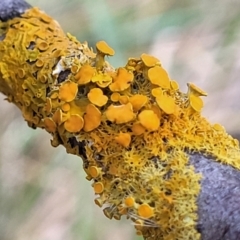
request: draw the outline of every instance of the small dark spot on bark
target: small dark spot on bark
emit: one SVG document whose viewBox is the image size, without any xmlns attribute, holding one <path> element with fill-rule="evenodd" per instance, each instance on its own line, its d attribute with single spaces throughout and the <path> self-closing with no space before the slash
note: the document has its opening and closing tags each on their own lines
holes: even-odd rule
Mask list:
<svg viewBox="0 0 240 240">
<path fill-rule="evenodd" d="M 225 226 L 225 227 L 222 234 L 222 238 L 225 237 L 229 230 L 229 226 Z"/>
<path fill-rule="evenodd" d="M 172 170 L 169 170 L 163 177 L 164 180 L 169 180 L 171 178 L 172 174 Z"/>
<path fill-rule="evenodd" d="M 94 157 L 95 160 L 97 161 L 101 161 L 103 158 L 103 156 L 99 154 L 95 154 Z"/>
<path fill-rule="evenodd" d="M 30 65 L 36 64 L 34 63 L 37 61 L 30 61 L 29 58 L 26 62 Z"/>
<path fill-rule="evenodd" d="M 37 76 L 38 72 L 37 71 L 33 73 L 33 76 L 36 80 L 37 78 Z"/>
<path fill-rule="evenodd" d="M 86 151 L 85 147 L 86 145 L 85 141 L 77 141 L 76 137 L 70 137 L 68 141 L 72 149 L 73 148 L 77 146 L 78 146 L 78 151 L 80 156 L 86 159 L 87 158 Z"/>
<path fill-rule="evenodd" d="M 27 121 L 28 126 L 33 129 L 35 130 L 37 127 L 34 123 L 28 122 Z"/>
<path fill-rule="evenodd" d="M 66 80 L 68 76 L 68 75 L 72 72 L 68 69 L 65 70 L 60 72 L 57 78 L 57 82 L 60 83 L 64 82 Z"/>
<path fill-rule="evenodd" d="M 172 194 L 172 191 L 169 189 L 168 188 L 165 192 L 165 195 L 169 195 L 168 196 Z"/>
<path fill-rule="evenodd" d="M 154 156 L 148 159 L 153 162 L 155 167 L 156 168 L 160 167 L 158 165 L 159 161 L 159 157 L 158 156 Z"/>
<path fill-rule="evenodd" d="M 112 122 L 108 120 L 106 122 L 108 126 L 111 126 L 112 124 Z"/>
<path fill-rule="evenodd" d="M 202 224 L 198 223 L 196 226 L 196 230 L 200 233 L 202 232 Z"/>
<path fill-rule="evenodd" d="M 162 138 L 162 139 L 164 143 L 167 143 L 168 141 L 169 140 L 165 137 Z"/>
<path fill-rule="evenodd" d="M 6 35 L 7 34 L 2 34 L 0 37 L 0 41 L 3 41 L 5 39 Z"/>
<path fill-rule="evenodd" d="M 78 95 L 81 96 L 86 96 L 87 92 L 86 88 L 84 87 L 78 87 Z"/>
<path fill-rule="evenodd" d="M 46 95 L 47 97 L 50 92 L 50 87 L 47 87 L 46 90 Z"/>
<path fill-rule="evenodd" d="M 26 48 L 29 50 L 33 50 L 36 44 L 34 41 L 31 41 L 28 47 Z"/>
</svg>

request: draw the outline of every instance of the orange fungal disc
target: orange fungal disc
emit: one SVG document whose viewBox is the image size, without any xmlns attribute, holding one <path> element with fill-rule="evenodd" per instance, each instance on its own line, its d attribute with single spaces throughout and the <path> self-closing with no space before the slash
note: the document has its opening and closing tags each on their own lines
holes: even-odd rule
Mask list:
<svg viewBox="0 0 240 240">
<path fill-rule="evenodd" d="M 153 88 L 151 92 L 154 97 L 161 97 L 163 94 L 162 88 L 158 87 L 157 88 Z"/>
<path fill-rule="evenodd" d="M 104 190 L 104 186 L 102 182 L 96 182 L 95 184 L 94 182 L 93 189 L 94 187 L 94 192 L 97 194 L 101 194 Z"/>
<path fill-rule="evenodd" d="M 120 97 L 120 94 L 117 92 L 113 92 L 115 93 L 112 93 L 110 98 L 112 102 L 118 102 Z"/>
<path fill-rule="evenodd" d="M 155 67 L 149 69 L 147 74 L 149 79 L 152 84 L 159 86 L 163 88 L 170 89 L 170 82 L 169 77 L 167 73 L 163 68 L 159 66 L 155 66 Z"/>
<path fill-rule="evenodd" d="M 135 115 L 133 112 L 133 109 L 131 104 L 129 103 L 121 105 L 110 105 L 106 111 L 106 116 L 108 120 L 112 122 L 116 122 L 117 124 L 126 123 L 131 121 L 135 119 L 136 116 Z"/>
<path fill-rule="evenodd" d="M 125 147 L 129 147 L 131 140 L 131 135 L 128 133 L 118 133 L 120 134 L 116 137 L 115 138 L 116 142 L 117 142 L 121 145 Z"/>
<path fill-rule="evenodd" d="M 153 67 L 157 64 L 161 65 L 160 64 L 160 63 L 159 59 L 158 59 L 153 56 L 143 53 L 141 56 L 141 59 L 146 67 Z"/>
<path fill-rule="evenodd" d="M 133 207 L 135 203 L 135 199 L 131 196 L 129 196 L 124 199 L 124 203 L 126 206 L 127 207 Z"/>
<path fill-rule="evenodd" d="M 144 126 L 147 130 L 152 131 L 154 131 L 158 129 L 160 125 L 160 120 L 156 114 L 151 110 L 143 110 L 138 116 L 140 122 L 142 126 Z"/>
<path fill-rule="evenodd" d="M 130 86 L 130 84 L 133 80 L 134 77 L 132 72 L 128 72 L 125 68 L 119 68 L 117 72 L 117 74 L 113 79 L 113 83 L 109 85 L 110 90 L 114 92 L 117 91 L 122 91 L 126 89 Z"/>
<path fill-rule="evenodd" d="M 105 55 L 113 56 L 115 53 L 115 51 L 104 41 L 100 41 L 96 43 L 96 47 L 98 51 Z"/>
<path fill-rule="evenodd" d="M 150 218 L 154 215 L 154 209 L 147 204 L 145 203 L 141 204 L 138 208 L 138 212 L 139 216 L 147 219 Z"/>
<path fill-rule="evenodd" d="M 77 84 L 71 81 L 66 81 L 60 86 L 59 91 L 59 96 L 58 96 L 60 100 L 67 102 L 69 102 L 75 99 L 75 98 L 77 94 L 78 88 Z"/>
<path fill-rule="evenodd" d="M 140 135 L 144 133 L 145 131 L 145 129 L 142 124 L 138 123 L 134 123 L 132 127 L 132 131 L 134 135 Z"/>
<path fill-rule="evenodd" d="M 44 118 L 44 122 L 45 128 L 48 132 L 52 133 L 56 131 L 56 125 L 54 121 L 53 122 L 52 118 Z"/>
<path fill-rule="evenodd" d="M 108 97 L 104 95 L 102 90 L 99 88 L 95 88 L 91 89 L 87 96 L 91 103 L 92 103 L 100 107 L 106 104 L 108 100 Z"/>
<path fill-rule="evenodd" d="M 187 83 L 188 88 L 188 92 L 189 96 L 191 94 L 198 96 L 207 96 L 207 93 L 192 83 Z"/>
<path fill-rule="evenodd" d="M 82 117 L 80 115 L 76 114 L 75 115 L 71 115 L 64 123 L 64 127 L 67 131 L 72 133 L 79 132 L 83 127 L 84 121 Z"/>
<path fill-rule="evenodd" d="M 94 74 L 95 70 L 94 68 L 89 65 L 83 65 L 75 76 L 75 80 L 76 79 L 78 84 L 80 85 L 84 85 L 90 82 Z"/>
<path fill-rule="evenodd" d="M 100 175 L 100 171 L 101 172 L 99 168 L 95 166 L 90 166 L 88 170 L 88 171 L 92 178 L 96 178 Z"/>
<path fill-rule="evenodd" d="M 167 114 L 173 114 L 176 110 L 176 106 L 175 102 L 173 98 L 167 95 L 162 95 L 161 97 L 157 97 L 156 100 L 157 103 L 160 108 Z"/>
<path fill-rule="evenodd" d="M 92 104 L 88 104 L 86 108 L 86 114 L 84 116 L 84 125 L 83 129 L 86 133 L 87 132 L 91 131 L 97 128 L 101 123 L 101 113 L 97 107 Z"/>
<path fill-rule="evenodd" d="M 131 97 L 130 97 L 129 101 L 132 105 L 133 106 L 133 110 L 136 112 L 138 111 L 147 103 L 148 99 L 146 96 L 139 94 L 137 94 L 135 95 Z"/>
<path fill-rule="evenodd" d="M 203 105 L 203 101 L 200 97 L 193 94 L 192 93 L 189 97 L 190 104 L 193 109 L 197 112 L 200 112 L 203 107 L 204 103 Z"/>
</svg>

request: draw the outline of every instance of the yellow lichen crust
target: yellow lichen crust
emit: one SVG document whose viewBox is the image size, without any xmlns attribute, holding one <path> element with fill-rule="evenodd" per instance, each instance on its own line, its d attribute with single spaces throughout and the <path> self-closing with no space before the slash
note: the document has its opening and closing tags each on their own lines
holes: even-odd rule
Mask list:
<svg viewBox="0 0 240 240">
<path fill-rule="evenodd" d="M 53 135 L 52 146 L 64 145 L 69 153 L 79 155 L 83 160 L 83 167 L 97 196 L 95 203 L 100 207 L 104 206 L 104 213 L 107 217 L 118 219 L 124 214 L 133 221 L 138 234 L 143 235 L 146 240 L 200 239 L 200 235 L 195 228 L 198 217 L 196 201 L 200 190 L 199 181 L 201 177 L 188 162 L 188 153 L 194 151 L 213 156 L 221 163 L 229 164 L 236 168 L 240 169 L 240 157 L 238 141 L 229 136 L 219 124 L 211 124 L 200 115 L 203 105 L 202 96 L 206 96 L 205 92 L 191 83 L 188 84 L 189 90 L 186 94 L 180 91 L 177 82 L 171 79 L 157 58 L 146 54 L 137 59 L 130 58 L 125 67 L 114 69 L 104 58 L 114 54 L 114 50 L 103 41 L 97 43 L 96 55 L 85 43 L 81 43 L 69 34 L 65 35 L 56 21 L 52 19 L 36 8 L 29 10 L 20 17 L 4 23 L 0 22 L 1 33 L 0 50 L 0 91 L 7 95 L 7 99 L 18 106 L 29 126 L 44 128 Z"/>
</svg>

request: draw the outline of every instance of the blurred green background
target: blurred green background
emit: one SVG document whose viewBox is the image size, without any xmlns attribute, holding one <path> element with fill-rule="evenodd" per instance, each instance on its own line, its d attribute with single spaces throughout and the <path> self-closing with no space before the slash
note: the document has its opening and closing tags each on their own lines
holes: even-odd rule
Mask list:
<svg viewBox="0 0 240 240">
<path fill-rule="evenodd" d="M 97 41 L 105 39 L 116 51 L 116 55 L 108 60 L 116 67 L 123 66 L 129 57 L 137 57 L 144 52 L 154 55 L 159 58 L 172 79 L 178 80 L 183 91 L 187 90 L 186 83 L 193 82 L 210 94 L 204 101 L 206 105 L 202 114 L 213 123 L 218 122 L 225 126 L 228 132 L 236 136 L 240 136 L 240 33 L 240 2 L 232 0 L 227 1 L 189 0 L 147 0 L 143 1 L 131 0 L 114 1 L 110 0 L 28 0 L 34 6 L 38 6 L 58 21 L 66 32 L 72 33 L 81 41 L 87 40 L 90 46 L 94 46 Z M 28 128 L 17 108 L 3 100 L 4 96 L 0 94 L 0 240 L 138 240 L 143 239 L 135 236 L 135 232 L 130 221 L 124 221 L 109 220 L 104 216 L 101 209 L 94 204 L 94 194 L 89 182 L 85 180 L 85 175 L 81 168 L 82 164 L 79 158 L 67 154 L 61 146 L 55 149 L 50 146 L 50 136 L 42 130 L 33 130 Z"/>
</svg>

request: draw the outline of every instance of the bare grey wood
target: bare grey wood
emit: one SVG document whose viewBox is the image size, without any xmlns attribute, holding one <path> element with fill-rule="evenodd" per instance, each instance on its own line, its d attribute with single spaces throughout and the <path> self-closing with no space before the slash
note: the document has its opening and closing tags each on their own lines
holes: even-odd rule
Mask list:
<svg viewBox="0 0 240 240">
<path fill-rule="evenodd" d="M 29 8 L 31 7 L 31 5 L 22 0 L 0 0 L 0 20 L 2 21 L 6 21 L 9 19 L 11 19 L 17 16 L 19 16 Z"/>
</svg>

